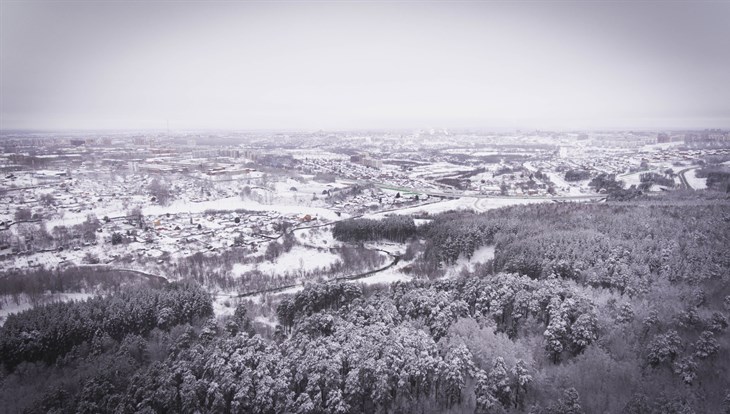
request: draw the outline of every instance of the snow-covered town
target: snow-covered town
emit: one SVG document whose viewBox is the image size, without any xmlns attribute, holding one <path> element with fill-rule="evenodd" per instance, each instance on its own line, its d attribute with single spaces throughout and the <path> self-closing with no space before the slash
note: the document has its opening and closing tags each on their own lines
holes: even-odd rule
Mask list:
<svg viewBox="0 0 730 414">
<path fill-rule="evenodd" d="M 338 278 L 375 271 L 406 247 L 402 246 L 383 252 L 358 246 L 359 250 L 377 256 L 354 266 L 355 258 L 342 258 L 344 244 L 331 238 L 331 223 L 350 218 L 381 219 L 393 214 L 411 216 L 419 222 L 427 222 L 432 214 L 455 210 L 485 211 L 509 205 L 561 202 L 601 203 L 616 184 L 625 193 L 707 188 L 707 170 L 728 169 L 728 132 L 704 131 L 678 133 L 534 133 L 495 134 L 432 130 L 408 132 L 279 133 L 275 142 L 259 134 L 230 134 L 213 137 L 192 133 L 74 135 L 52 134 L 5 134 L 0 157 L 0 266 L 4 274 L 40 269 L 51 271 L 82 266 L 97 266 L 141 272 L 171 280 L 185 277 L 191 257 L 225 257 L 237 253 L 216 266 L 216 276 L 229 281 L 219 288 L 221 294 L 236 295 L 281 286 L 300 286 L 313 280 Z M 382 282 L 409 279 L 406 260 L 394 267 L 361 279 Z M 5 300 L 3 315 L 16 308 Z"/>
</svg>

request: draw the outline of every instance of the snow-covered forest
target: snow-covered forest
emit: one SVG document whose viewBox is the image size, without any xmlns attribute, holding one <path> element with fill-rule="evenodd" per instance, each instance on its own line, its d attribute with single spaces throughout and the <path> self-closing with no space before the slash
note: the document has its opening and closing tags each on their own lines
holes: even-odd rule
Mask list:
<svg viewBox="0 0 730 414">
<path fill-rule="evenodd" d="M 9 317 L 0 331 L 1 382 L 0 405 L 10 412 L 102 412 L 409 413 L 717 413 L 730 411 L 730 336 L 727 329 L 730 306 L 730 203 L 723 193 L 676 193 L 596 204 L 559 203 L 516 206 L 480 213 L 446 212 L 417 227 L 405 216 L 382 220 L 350 219 L 332 228 L 336 238 L 363 243 L 389 239 L 405 244 L 414 280 L 386 285 L 334 282 L 310 285 L 294 294 L 266 295 L 259 300 L 238 299 L 232 315 L 213 317 L 213 299 L 191 275 L 188 282 L 164 284 L 150 280 L 125 290 L 110 285 L 105 296 L 84 301 L 44 305 Z M 495 258 L 453 277 L 441 277 L 451 262 L 493 244 Z"/>
</svg>

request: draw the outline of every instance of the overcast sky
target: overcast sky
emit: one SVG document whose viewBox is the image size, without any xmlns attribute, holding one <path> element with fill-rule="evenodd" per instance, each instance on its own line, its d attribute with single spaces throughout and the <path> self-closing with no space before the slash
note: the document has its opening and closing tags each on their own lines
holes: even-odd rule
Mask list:
<svg viewBox="0 0 730 414">
<path fill-rule="evenodd" d="M 336 129 L 432 127 L 578 129 L 622 128 L 651 129 L 730 127 L 730 1 L 706 2 L 619 1 L 603 2 L 357 2 L 335 1 L 306 2 L 168 1 L 0 1 L 0 96 L 2 129 L 116 129 L 165 128 L 168 120 L 172 129 L 210 128 L 231 129 Z"/>
</svg>

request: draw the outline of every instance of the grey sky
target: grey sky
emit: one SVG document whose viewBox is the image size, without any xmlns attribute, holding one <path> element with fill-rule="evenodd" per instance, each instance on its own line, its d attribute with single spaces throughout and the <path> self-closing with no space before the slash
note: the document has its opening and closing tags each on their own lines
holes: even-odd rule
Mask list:
<svg viewBox="0 0 730 414">
<path fill-rule="evenodd" d="M 576 2 L 237 2 L 0 1 L 1 128 L 46 129 L 118 129 L 163 128 L 168 119 L 172 128 L 309 129 L 452 127 L 571 129 L 576 128 L 667 128 L 730 127 L 730 2 Z"/>
</svg>

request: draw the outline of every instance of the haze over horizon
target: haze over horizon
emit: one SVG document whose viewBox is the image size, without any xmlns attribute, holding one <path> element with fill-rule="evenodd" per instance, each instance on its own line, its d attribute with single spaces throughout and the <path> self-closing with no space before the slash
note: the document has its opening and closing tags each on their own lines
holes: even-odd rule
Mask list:
<svg viewBox="0 0 730 414">
<path fill-rule="evenodd" d="M 2 1 L 0 17 L 0 129 L 167 129 L 203 129 L 282 130 L 305 129 L 401 129 L 431 127 L 503 129 L 676 129 L 730 128 L 730 2 L 374 2 L 230 2 Z"/>
</svg>

